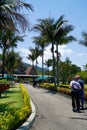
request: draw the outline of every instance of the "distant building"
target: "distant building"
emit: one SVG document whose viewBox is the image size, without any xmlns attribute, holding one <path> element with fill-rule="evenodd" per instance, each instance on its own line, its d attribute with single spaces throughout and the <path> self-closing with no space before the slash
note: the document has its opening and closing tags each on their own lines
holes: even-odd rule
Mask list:
<svg viewBox="0 0 87 130">
<path fill-rule="evenodd" d="M 37 74 L 36 70 L 34 66 L 30 66 L 26 69 L 25 74 L 28 75 L 37 75 Z"/>
</svg>

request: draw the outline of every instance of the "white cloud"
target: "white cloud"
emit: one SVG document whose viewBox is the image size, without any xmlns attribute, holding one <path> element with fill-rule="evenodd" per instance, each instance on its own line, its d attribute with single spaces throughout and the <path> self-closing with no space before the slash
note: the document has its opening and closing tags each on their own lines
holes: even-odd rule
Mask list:
<svg viewBox="0 0 87 130">
<path fill-rule="evenodd" d="M 61 45 L 63 46 L 59 46 L 59 52 L 60 52 L 62 56 L 69 54 L 73 53 L 72 52 L 72 50 L 67 48 L 67 46 L 65 45 Z"/>
<path fill-rule="evenodd" d="M 27 56 L 29 53 L 29 49 L 22 49 L 24 48 L 18 50 L 23 56 Z"/>
<path fill-rule="evenodd" d="M 68 48 L 67 47 L 66 45 L 62 45 L 61 47 L 60 45 L 58 49 L 60 50 L 58 50 L 61 54 L 61 56 L 65 56 L 66 55 L 67 57 L 67 54 L 71 54 L 72 52 L 72 50 Z M 19 51 L 21 56 L 23 57 L 23 61 L 24 61 L 31 64 L 31 61 L 28 60 L 27 57 L 30 52 L 29 49 L 24 49 L 22 48 L 17 51 Z M 51 47 L 51 45 L 49 45 L 49 46 L 45 48 L 44 55 L 44 62 L 49 59 L 52 58 Z M 42 58 L 40 55 L 38 58 L 38 65 L 41 66 L 42 62 Z M 56 50 L 56 47 L 53 48 Z"/>
<path fill-rule="evenodd" d="M 86 53 L 79 53 L 78 55 L 79 57 L 86 56 L 87 56 Z"/>
</svg>

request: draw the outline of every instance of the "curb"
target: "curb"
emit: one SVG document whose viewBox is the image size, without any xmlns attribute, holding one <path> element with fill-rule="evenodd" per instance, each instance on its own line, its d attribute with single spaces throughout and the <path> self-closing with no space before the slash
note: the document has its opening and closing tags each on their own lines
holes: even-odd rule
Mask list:
<svg viewBox="0 0 87 130">
<path fill-rule="evenodd" d="M 32 111 L 32 112 L 28 119 L 25 121 L 23 125 L 22 125 L 18 128 L 15 130 L 29 130 L 29 129 L 32 125 L 34 121 L 36 115 L 36 111 L 35 106 L 32 101 L 30 98 L 30 100 Z"/>
</svg>

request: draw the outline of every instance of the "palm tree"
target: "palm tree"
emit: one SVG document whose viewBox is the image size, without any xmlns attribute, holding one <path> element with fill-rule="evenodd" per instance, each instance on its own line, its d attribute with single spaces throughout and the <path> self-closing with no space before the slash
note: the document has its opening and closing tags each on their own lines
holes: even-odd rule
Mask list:
<svg viewBox="0 0 87 130">
<path fill-rule="evenodd" d="M 52 65 L 52 59 L 49 59 L 45 61 L 45 65 L 47 66 L 48 72 L 48 78 L 49 76 L 49 67 L 53 66 Z"/>
<path fill-rule="evenodd" d="M 38 63 L 37 58 L 42 55 L 42 50 L 38 47 L 40 46 L 36 46 L 34 50 L 35 51 L 36 63 L 36 72 L 37 70 L 37 65 Z M 37 75 L 37 72 L 36 73 Z"/>
<path fill-rule="evenodd" d="M 69 78 L 68 77 L 72 74 L 70 74 L 70 67 L 72 62 L 70 61 L 68 57 L 66 57 L 65 61 L 66 69 L 66 73 L 65 80 Z"/>
<path fill-rule="evenodd" d="M 34 48 L 29 48 L 30 53 L 27 58 L 31 60 L 32 62 L 33 67 L 34 66 L 34 62 L 36 59 L 36 64 L 38 63 L 37 59 L 39 55 L 40 56 L 42 54 L 41 49 L 38 48 L 40 47 L 36 47 Z M 37 66 L 38 65 L 36 65 L 36 66 Z"/>
<path fill-rule="evenodd" d="M 10 47 L 14 48 L 12 47 L 17 47 L 17 42 L 19 41 L 23 42 L 21 41 L 25 41 L 23 40 L 23 36 L 16 35 L 13 29 L 11 32 L 10 30 L 6 31 L 4 29 L 0 31 L 0 48 L 2 48 L 2 54 L 3 52 L 2 57 L 3 57 L 2 60 L 2 78 L 4 75 L 4 68 L 5 54 L 6 50 L 12 48 Z"/>
<path fill-rule="evenodd" d="M 4 38 L 1 38 L 8 34 L 8 30 L 16 30 L 16 28 L 22 30 L 24 32 L 27 30 L 25 29 L 29 29 L 29 23 L 25 16 L 26 15 L 21 14 L 21 9 L 25 8 L 26 9 L 32 10 L 33 11 L 32 5 L 25 3 L 20 0 L 15 0 L 17 1 L 13 0 L 1 0 L 0 3 L 0 30 L 2 30 L 2 32 L 1 31 L 0 33 L 2 33 L 2 36 L 0 34 L 0 47 L 4 48 L 3 49 L 3 62 L 2 75 L 3 77 L 4 71 L 4 58 L 5 52 L 4 52 L 7 47 L 8 49 L 8 45 L 10 48 L 9 44 L 10 38 L 9 40 L 6 36 L 5 40 Z M 7 34 L 3 34 L 5 33 L 7 32 Z"/>
<path fill-rule="evenodd" d="M 44 69 L 44 50 L 47 45 L 48 45 L 46 41 L 45 42 L 45 38 L 41 36 L 36 36 L 38 37 L 33 37 L 34 40 L 33 40 L 37 47 L 38 45 L 41 49 L 42 61 L 42 83 L 43 81 Z"/>
<path fill-rule="evenodd" d="M 79 43 L 85 46 L 87 46 L 87 33 L 86 32 L 82 32 L 82 40 L 79 41 Z"/>
<path fill-rule="evenodd" d="M 14 72 L 15 72 L 17 66 L 22 60 L 22 59 L 19 54 L 20 53 L 15 53 L 13 49 L 10 51 L 6 51 L 5 56 L 5 69 L 8 74 L 8 75 L 12 75 L 13 73 Z"/>
<path fill-rule="evenodd" d="M 6 29 L 19 28 L 23 30 L 24 32 L 27 28 L 28 30 L 29 24 L 29 23 L 27 19 L 26 20 L 25 15 L 22 14 L 20 10 L 24 8 L 27 9 L 32 10 L 33 12 L 33 8 L 32 5 L 25 3 L 20 0 L 0 0 L 0 28 L 3 29 L 3 28 Z"/>
<path fill-rule="evenodd" d="M 35 54 L 35 50 L 33 48 L 29 48 L 30 54 L 29 53 L 27 58 L 32 61 L 32 66 L 34 66 L 34 62 L 36 58 Z"/>
<path fill-rule="evenodd" d="M 56 45 L 57 47 L 57 54 L 58 54 L 58 45 L 60 45 L 65 44 L 70 41 L 75 40 L 75 38 L 71 36 L 67 36 L 69 32 L 73 30 L 73 28 L 70 24 L 69 26 L 65 24 L 68 22 L 64 19 L 64 15 L 63 15 L 61 16 L 60 17 L 56 22 L 53 18 L 39 19 L 38 22 L 39 20 L 39 24 L 37 24 L 34 28 L 38 31 L 39 31 L 41 36 L 44 37 L 46 43 L 51 43 L 52 45 L 51 52 L 52 50 L 53 64 L 53 72 L 54 80 L 55 82 L 55 70 L 56 72 L 55 68 L 54 51 L 55 53 L 54 49 L 54 45 Z M 56 83 L 54 82 L 55 87 L 56 85 Z M 58 55 L 57 55 L 57 59 L 58 59 Z"/>
<path fill-rule="evenodd" d="M 65 22 L 63 22 L 62 23 L 60 26 L 56 36 L 56 48 L 57 54 L 56 52 L 57 56 L 57 72 L 59 72 L 59 67 L 58 66 L 59 62 L 58 64 L 59 60 L 58 53 L 59 55 L 58 49 L 58 45 L 68 44 L 67 43 L 77 40 L 72 36 L 68 34 L 73 30 L 73 26 L 71 25 L 66 25 Z M 57 85 L 59 85 L 59 76 L 58 75 L 60 74 L 57 74 Z M 63 21 L 63 19 L 61 20 Z M 60 22 L 60 19 L 59 20 Z"/>
</svg>

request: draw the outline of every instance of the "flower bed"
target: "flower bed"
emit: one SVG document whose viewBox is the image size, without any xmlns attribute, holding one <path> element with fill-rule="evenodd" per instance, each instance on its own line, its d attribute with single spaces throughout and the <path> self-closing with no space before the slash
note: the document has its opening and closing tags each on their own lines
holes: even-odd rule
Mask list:
<svg viewBox="0 0 87 130">
<path fill-rule="evenodd" d="M 0 84 L 0 98 L 2 93 L 2 92 L 10 88 L 10 84 Z"/>
</svg>

